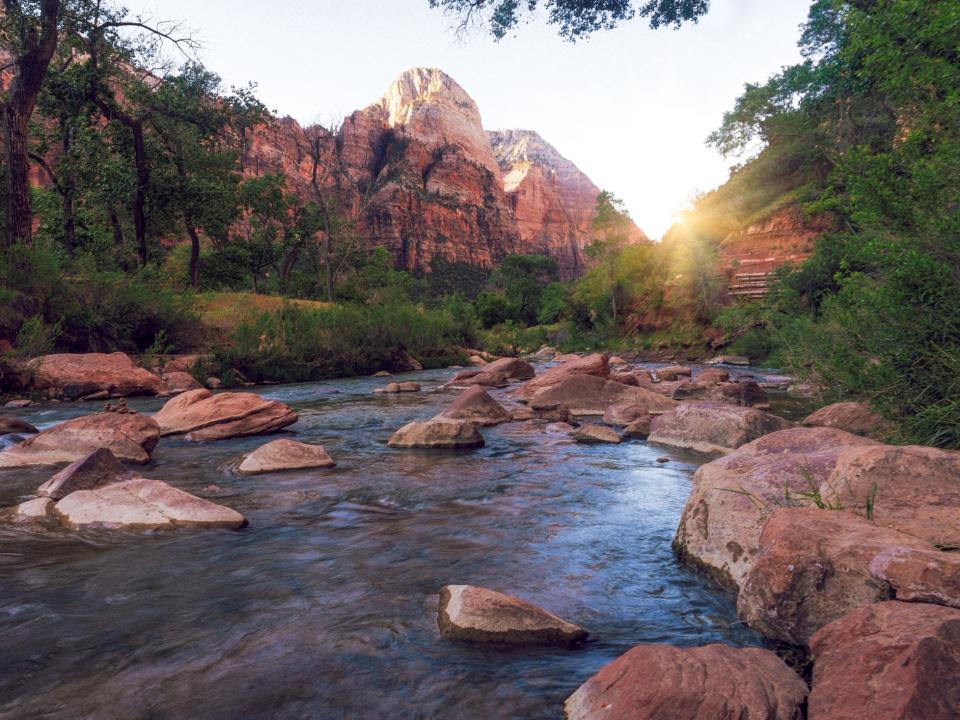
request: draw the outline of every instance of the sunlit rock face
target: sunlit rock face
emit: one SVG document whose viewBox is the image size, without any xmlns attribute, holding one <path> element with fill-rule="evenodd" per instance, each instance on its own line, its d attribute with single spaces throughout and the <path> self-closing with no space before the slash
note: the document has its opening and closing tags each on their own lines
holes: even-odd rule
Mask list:
<svg viewBox="0 0 960 720">
<path fill-rule="evenodd" d="M 402 73 L 379 100 L 345 118 L 335 136 L 318 126 L 303 128 L 288 118 L 255 130 L 246 145 L 244 172 L 251 177 L 278 171 L 286 176 L 288 188 L 310 200 L 315 161 L 317 182 L 328 191 L 339 186 L 340 205 L 349 213 L 364 244 L 388 248 L 400 268 L 429 272 L 434 259 L 492 268 L 509 253 L 541 253 L 557 259 L 563 278 L 576 277 L 585 267 L 583 249 L 592 239 L 592 222 L 599 190 L 581 171 L 535 133 L 528 131 L 485 132 L 477 105 L 455 81 L 438 69 L 415 68 Z"/>
</svg>

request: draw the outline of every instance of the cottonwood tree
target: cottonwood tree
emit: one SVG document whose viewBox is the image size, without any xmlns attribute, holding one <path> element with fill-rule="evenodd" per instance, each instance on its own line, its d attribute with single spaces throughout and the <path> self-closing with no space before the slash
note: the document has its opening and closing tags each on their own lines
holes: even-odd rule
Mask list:
<svg viewBox="0 0 960 720">
<path fill-rule="evenodd" d="M 430 7 L 444 9 L 459 18 L 458 32 L 464 32 L 476 25 L 486 25 L 495 39 L 502 39 L 522 22 L 530 19 L 540 6 L 546 11 L 548 24 L 559 26 L 559 34 L 567 40 L 574 41 L 584 38 L 599 30 L 609 30 L 637 16 L 646 18 L 652 28 L 667 26 L 678 27 L 687 21 L 696 21 L 709 10 L 709 0 L 530 0 L 429 0 Z"/>
</svg>

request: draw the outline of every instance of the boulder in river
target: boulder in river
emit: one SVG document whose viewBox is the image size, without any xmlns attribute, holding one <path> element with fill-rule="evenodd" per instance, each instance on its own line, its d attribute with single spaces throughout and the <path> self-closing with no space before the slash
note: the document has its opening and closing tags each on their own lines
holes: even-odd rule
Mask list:
<svg viewBox="0 0 960 720">
<path fill-rule="evenodd" d="M 446 585 L 440 591 L 438 615 L 438 625 L 442 636 L 447 639 L 506 644 L 571 646 L 583 641 L 589 636 L 587 631 L 554 615 L 539 607 L 509 595 L 480 587 L 465 585 Z"/>
<path fill-rule="evenodd" d="M 35 434 L 39 432 L 37 428 L 31 424 L 17 417 L 5 415 L 0 415 L 0 435 L 19 433 L 17 434 Z"/>
<path fill-rule="evenodd" d="M 585 423 L 575 430 L 570 436 L 578 443 L 591 444 L 609 443 L 616 444 L 621 442 L 621 437 L 616 431 L 609 427 L 592 423 Z"/>
<path fill-rule="evenodd" d="M 438 417 L 423 421 L 415 421 L 407 424 L 395 432 L 388 441 L 388 446 L 398 448 L 472 448 L 484 446 L 484 440 L 475 423 L 456 419 Z"/>
<path fill-rule="evenodd" d="M 42 356 L 27 363 L 32 376 L 32 386 L 38 390 L 45 390 L 52 396 L 73 400 L 103 392 L 111 396 L 155 395 L 166 392 L 166 387 L 160 377 L 138 366 L 124 353 L 111 353 L 57 354 Z"/>
<path fill-rule="evenodd" d="M 759 648 L 735 648 L 720 644 L 689 648 L 681 648 L 664 644 L 648 644 L 637 646 L 604 667 L 582 685 L 565 701 L 566 720 L 728 720 L 754 718 L 761 720 L 801 720 L 803 702 L 807 694 L 807 685 L 772 651 Z"/>
<path fill-rule="evenodd" d="M 98 448 L 87 455 L 69 464 L 40 486 L 37 492 L 39 496 L 58 500 L 70 493 L 79 490 L 93 489 L 123 479 L 128 473 L 108 448 Z"/>
<path fill-rule="evenodd" d="M 674 387 L 671 395 L 673 399 L 680 401 L 700 400 L 727 403 L 744 406 L 752 406 L 767 403 L 769 397 L 760 385 L 754 381 L 746 380 L 735 382 L 728 382 L 714 381 L 714 376 L 708 376 L 706 380 L 696 379 L 682 382 Z"/>
<path fill-rule="evenodd" d="M 53 511 L 54 501 L 49 498 L 43 497 L 38 497 L 20 504 L 13 510 L 13 518 L 14 522 L 23 523 L 31 523 L 53 519 Z"/>
<path fill-rule="evenodd" d="M 188 391 L 202 388 L 202 386 L 193 376 L 186 372 L 182 371 L 174 371 L 164 374 L 162 378 L 168 389 L 171 394 L 176 394 Z"/>
<path fill-rule="evenodd" d="M 646 416 L 640 417 L 627 425 L 623 431 L 622 437 L 633 439 L 645 439 L 649 437 L 651 423 L 654 416 L 647 414 Z"/>
<path fill-rule="evenodd" d="M 322 446 L 304 443 L 282 438 L 264 444 L 245 457 L 238 467 L 238 472 L 251 475 L 286 470 L 295 470 L 334 467 L 335 463 Z"/>
<path fill-rule="evenodd" d="M 812 688 L 808 701 L 808 720 L 956 720 L 960 715 L 960 610 L 925 604 L 888 601 L 863 606 L 822 628 L 811 639 L 811 649 L 815 657 Z"/>
<path fill-rule="evenodd" d="M 461 389 L 473 386 L 496 388 L 506 387 L 509 383 L 507 376 L 503 372 L 495 371 L 487 371 L 485 368 L 480 370 L 466 370 L 459 372 L 449 381 L 445 384 L 444 388 Z"/>
<path fill-rule="evenodd" d="M 930 546 L 920 540 L 896 531 L 880 527 L 847 512 L 809 507 L 784 507 L 773 511 L 761 534 L 758 553 L 740 589 L 737 605 L 738 615 L 767 637 L 804 646 L 815 631 L 861 605 L 889 599 L 892 595 L 889 585 L 871 576 L 868 566 L 877 555 L 891 548 L 924 551 Z"/>
<path fill-rule="evenodd" d="M 654 419 L 651 424 L 650 442 L 690 449 L 705 453 L 726 454 L 764 435 L 791 427 L 790 422 L 776 416 L 754 409 L 713 402 L 684 403 Z"/>
<path fill-rule="evenodd" d="M 143 529 L 164 529 L 178 527 L 216 527 L 236 529 L 246 525 L 246 519 L 239 513 L 231 509 L 186 493 L 158 480 L 136 477 L 93 489 L 75 491 L 56 503 L 52 511 L 63 523 L 72 528 Z"/>
<path fill-rule="evenodd" d="M 511 414 L 493 398 L 486 391 L 483 387 L 475 386 L 465 390 L 445 409 L 440 413 L 439 417 L 470 421 L 482 425 L 494 425 L 512 420 Z"/>
<path fill-rule="evenodd" d="M 615 403 L 607 407 L 603 414 L 603 421 L 605 424 L 623 426 L 629 425 L 639 419 L 646 419 L 649 425 L 650 411 L 646 404 L 638 404 L 630 400 Z"/>
<path fill-rule="evenodd" d="M 418 382 L 412 381 L 405 381 L 401 382 L 397 382 L 389 383 L 378 391 L 388 394 L 395 394 L 419 392 L 421 391 L 421 386 Z"/>
<path fill-rule="evenodd" d="M 851 448 L 880 445 L 875 441 L 834 429 L 797 427 L 769 434 L 739 448 L 726 456 L 701 466 L 694 475 L 693 486 L 679 523 L 674 545 L 681 557 L 699 565 L 721 583 L 734 590 L 738 588 L 757 554 L 761 529 L 771 511 L 784 501 L 788 489 L 793 494 L 814 492 L 832 473 L 841 455 Z"/>
<path fill-rule="evenodd" d="M 502 373 L 510 380 L 529 380 L 536 376 L 535 369 L 528 361 L 519 358 L 505 357 L 493 361 L 484 367 L 484 372 L 498 372 Z"/>
<path fill-rule="evenodd" d="M 526 383 L 517 393 L 517 398 L 521 400 L 530 400 L 540 391 L 550 387 L 573 375 L 590 375 L 605 378 L 609 375 L 608 356 L 597 353 L 584 357 L 575 356 L 571 359 L 559 365 L 552 367 Z"/>
<path fill-rule="evenodd" d="M 46 429 L 34 437 L 0 452 L 0 468 L 30 465 L 52 465 L 72 462 L 80 459 L 99 448 L 107 448 L 119 459 L 142 464 L 147 462 L 160 437 L 160 429 L 155 420 L 139 413 L 100 412 L 75 418 Z"/>
<path fill-rule="evenodd" d="M 658 394 L 640 387 L 633 387 L 591 375 L 571 375 L 552 385 L 537 392 L 529 401 L 529 406 L 535 409 L 552 405 L 559 405 L 575 415 L 603 415 L 608 407 L 616 403 L 628 403 L 645 408 L 649 411 L 667 411 L 677 406 L 675 402 Z"/>
<path fill-rule="evenodd" d="M 868 404 L 861 402 L 841 402 L 825 406 L 807 416 L 802 422 L 803 426 L 816 427 L 831 427 L 855 434 L 867 436 L 873 436 L 884 428 L 884 419 L 880 414 L 873 411 Z"/>
<path fill-rule="evenodd" d="M 227 392 L 214 395 L 207 389 L 199 389 L 184 393 L 168 401 L 153 417 L 159 425 L 162 436 L 185 434 L 187 440 L 203 441 L 272 433 L 298 421 L 298 415 L 282 402 L 266 399 L 256 394 L 244 392 Z"/>
<path fill-rule="evenodd" d="M 706 360 L 704 364 L 711 365 L 717 365 L 722 364 L 740 366 L 747 366 L 751 363 L 747 356 L 737 355 L 720 355 L 713 358 Z"/>
<path fill-rule="evenodd" d="M 690 378 L 693 373 L 692 368 L 685 366 L 677 365 L 673 365 L 662 368 L 656 369 L 654 374 L 662 381 L 675 381 L 684 378 Z"/>
</svg>

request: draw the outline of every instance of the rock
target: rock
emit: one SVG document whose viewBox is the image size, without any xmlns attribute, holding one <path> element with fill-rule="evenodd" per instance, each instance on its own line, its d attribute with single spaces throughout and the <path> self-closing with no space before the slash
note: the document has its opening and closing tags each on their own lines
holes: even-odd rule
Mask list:
<svg viewBox="0 0 960 720">
<path fill-rule="evenodd" d="M 265 399 L 255 394 L 227 392 L 214 395 L 205 389 L 186 392 L 168 401 L 154 416 L 163 436 L 184 434 L 187 440 L 203 441 L 262 434 L 274 432 L 296 422 L 299 418 L 288 406 L 281 402 Z"/>
<path fill-rule="evenodd" d="M 890 601 L 863 606 L 819 630 L 810 641 L 815 658 L 812 689 L 808 702 L 809 720 L 956 720 L 960 714 L 960 610 L 929 605 Z"/>
<path fill-rule="evenodd" d="M 234 510 L 191 495 L 158 480 L 137 477 L 93 489 L 74 491 L 54 505 L 53 512 L 65 524 L 74 528 L 97 527 L 111 529 L 163 529 L 177 527 L 218 527 L 236 529 L 246 525 L 246 519 Z"/>
<path fill-rule="evenodd" d="M 806 417 L 802 422 L 803 426 L 816 427 L 831 427 L 855 434 L 867 436 L 875 435 L 884 426 L 884 419 L 880 414 L 872 411 L 866 403 L 856 402 L 842 402 L 825 406 Z"/>
<path fill-rule="evenodd" d="M 277 439 L 261 446 L 245 457 L 238 467 L 238 471 L 243 474 L 257 474 L 284 470 L 322 468 L 332 468 L 335 464 L 322 446 L 303 443 L 287 439 Z"/>
<path fill-rule="evenodd" d="M 509 411 L 512 421 L 521 422 L 534 419 L 535 415 L 533 410 L 531 408 L 523 406 L 516 407 L 512 407 Z"/>
<path fill-rule="evenodd" d="M 616 382 L 622 384 L 637 387 L 641 385 L 635 373 L 630 371 L 621 371 L 619 372 L 611 373 L 608 379 L 612 382 Z"/>
<path fill-rule="evenodd" d="M 167 361 L 163 366 L 163 374 L 171 374 L 180 372 L 189 373 L 190 370 L 200 363 L 203 356 L 196 354 L 186 355 L 176 356 Z"/>
<path fill-rule="evenodd" d="M 892 598 L 889 585 L 871 576 L 867 570 L 874 557 L 893 546 L 925 551 L 927 546 L 917 539 L 873 524 L 850 513 L 806 507 L 784 507 L 773 511 L 761 534 L 758 553 L 740 589 L 737 605 L 738 615 L 766 636 L 803 646 L 816 630 L 861 605 Z"/>
<path fill-rule="evenodd" d="M 684 366 L 674 365 L 655 370 L 656 376 L 662 381 L 674 381 L 685 377 L 687 378 L 691 377 L 693 372 L 691 368 Z"/>
<path fill-rule="evenodd" d="M 700 400 L 729 403 L 744 406 L 752 406 L 766 403 L 768 399 L 765 391 L 755 381 L 741 381 L 734 383 L 713 381 L 714 376 L 708 376 L 708 381 L 698 380 L 681 382 L 673 389 L 672 398 L 679 401 Z"/>
<path fill-rule="evenodd" d="M 385 371 L 380 371 L 376 372 L 370 377 L 388 377 L 392 376 L 392 373 Z"/>
<path fill-rule="evenodd" d="M 95 392 L 85 396 L 78 398 L 78 400 L 83 401 L 97 401 L 109 399 L 111 396 L 110 392 L 106 390 Z"/>
<path fill-rule="evenodd" d="M 705 385 L 711 385 L 730 381 L 730 372 L 720 369 L 706 369 L 697 373 L 694 378 L 697 383 Z"/>
<path fill-rule="evenodd" d="M 770 512 L 784 501 L 787 488 L 793 494 L 814 492 L 830 475 L 845 450 L 878 442 L 833 429 L 796 427 L 766 435 L 719 459 L 701 466 L 694 475 L 693 487 L 683 512 L 673 546 L 681 557 L 699 565 L 723 585 L 734 590 L 738 589 L 757 552 L 761 530 Z"/>
<path fill-rule="evenodd" d="M 656 462 L 661 464 L 670 462 L 670 458 L 665 456 L 661 456 L 661 457 L 656 458 Z"/>
<path fill-rule="evenodd" d="M 557 422 L 575 424 L 571 414 L 567 409 L 558 403 L 541 405 L 531 409 L 537 419 L 549 422 Z"/>
<path fill-rule="evenodd" d="M 15 433 L 35 434 L 39 432 L 37 428 L 31 424 L 16 417 L 12 416 L 0 415 L 0 435 Z"/>
<path fill-rule="evenodd" d="M 53 518 L 53 500 L 46 497 L 40 497 L 20 504 L 15 508 L 13 516 L 14 522 L 33 522 L 47 520 Z"/>
<path fill-rule="evenodd" d="M 79 490 L 93 489 L 123 479 L 128 473 L 109 449 L 99 448 L 73 462 L 57 473 L 38 488 L 37 494 L 41 497 L 48 497 L 57 501 L 70 493 Z"/>
<path fill-rule="evenodd" d="M 215 390 L 220 388 L 222 386 L 222 382 L 220 378 L 211 376 L 206 379 L 205 383 L 207 388 Z"/>
<path fill-rule="evenodd" d="M 147 462 L 160 437 L 160 429 L 153 419 L 136 412 L 121 413 L 103 412 L 78 417 L 53 426 L 33 437 L 0 453 L 0 468 L 30 465 L 52 465 L 71 462 L 83 458 L 98 448 L 107 448 L 119 459 L 142 464 Z"/>
<path fill-rule="evenodd" d="M 699 403 L 684 403 L 652 420 L 649 442 L 691 449 L 701 452 L 725 454 L 764 435 L 791 427 L 791 423 L 781 418 L 750 408 L 732 406 L 721 403 L 703 402 Z"/>
<path fill-rule="evenodd" d="M 485 588 L 465 585 L 446 585 L 440 591 L 438 615 L 438 625 L 442 637 L 454 640 L 522 645 L 554 645 L 571 646 L 583 641 L 589 636 L 587 631 L 523 600 Z"/>
<path fill-rule="evenodd" d="M 491 362 L 483 368 L 485 372 L 500 372 L 510 380 L 528 380 L 534 378 L 536 373 L 532 365 L 528 362 L 519 358 L 505 357 Z"/>
<path fill-rule="evenodd" d="M 530 400 L 536 393 L 559 383 L 569 377 L 575 375 L 590 375 L 605 378 L 610 374 L 606 355 L 600 354 L 593 354 L 582 358 L 576 356 L 568 361 L 552 367 L 526 383 L 516 395 L 520 400 Z"/>
<path fill-rule="evenodd" d="M 559 363 L 575 362 L 580 360 L 583 358 L 579 354 L 573 353 L 566 354 L 561 354 L 554 357 L 554 362 Z"/>
<path fill-rule="evenodd" d="M 565 408 L 573 415 L 601 415 L 613 404 L 628 403 L 645 408 L 648 412 L 654 410 L 669 410 L 676 406 L 675 402 L 660 395 L 639 387 L 628 386 L 591 375 L 570 375 L 558 382 L 537 392 L 529 401 L 529 405 L 534 409 L 555 405 Z"/>
<path fill-rule="evenodd" d="M 489 371 L 485 370 L 465 370 L 458 373 L 444 386 L 445 388 L 462 389 L 474 386 L 498 388 L 509 385 L 507 376 L 504 373 L 496 371 Z"/>
<path fill-rule="evenodd" d="M 477 355 L 473 355 L 467 358 L 468 364 L 479 367 L 485 366 L 487 363 L 487 361 Z"/>
<path fill-rule="evenodd" d="M 399 448 L 472 448 L 484 446 L 484 440 L 475 423 L 459 420 L 438 417 L 425 421 L 415 421 L 407 424 L 394 433 L 388 441 L 388 446 Z"/>
<path fill-rule="evenodd" d="M 539 359 L 543 359 L 555 356 L 557 353 L 556 349 L 550 346 L 543 346 L 535 353 L 535 357 Z"/>
<path fill-rule="evenodd" d="M 473 422 L 479 425 L 494 425 L 512 420 L 511 415 L 481 387 L 475 386 L 463 391 L 438 417 L 448 418 Z"/>
<path fill-rule="evenodd" d="M 749 720 L 801 720 L 803 702 L 807 694 L 807 685 L 771 651 L 759 648 L 735 648 L 720 644 L 689 648 L 680 648 L 661 643 L 637 646 L 604 667 L 582 685 L 565 701 L 566 720 Z"/>
<path fill-rule="evenodd" d="M 201 384 L 189 373 L 181 371 L 174 371 L 163 376 L 163 380 L 171 393 L 179 393 L 202 388 Z"/>
<path fill-rule="evenodd" d="M 0 435 L 0 451 L 4 450 L 24 441 L 25 438 L 19 435 L 13 434 L 7 434 L 3 435 Z"/>
<path fill-rule="evenodd" d="M 826 503 L 840 504 L 849 511 L 864 515 L 869 504 L 872 508 L 872 519 L 879 525 L 896 529 L 942 547 L 960 548 L 960 453 L 922 446 L 899 446 L 877 445 L 852 450 L 842 455 L 832 473 L 818 488 Z"/>
<path fill-rule="evenodd" d="M 628 424 L 624 429 L 622 436 L 623 438 L 640 439 L 645 439 L 649 436 L 651 423 L 653 416 L 648 414 Z"/>
<path fill-rule="evenodd" d="M 620 435 L 614 430 L 608 427 L 591 423 L 585 423 L 578 428 L 571 436 L 576 442 L 588 444 L 607 443 L 621 443 Z"/>
<path fill-rule="evenodd" d="M 422 364 L 413 356 L 408 352 L 404 351 L 395 363 L 396 369 L 402 372 L 418 372 L 423 370 Z"/>
<path fill-rule="evenodd" d="M 32 386 L 38 390 L 47 390 L 52 397 L 60 397 L 72 400 L 104 391 L 110 396 L 155 395 L 165 390 L 162 380 L 145 369 L 137 367 L 127 355 L 117 352 L 113 353 L 58 354 L 42 356 L 26 363 L 32 374 Z"/>
<path fill-rule="evenodd" d="M 645 404 L 638 404 L 629 400 L 622 402 L 614 403 L 606 408 L 603 414 L 603 422 L 610 425 L 626 426 L 638 420 L 646 420 L 647 427 L 649 427 L 650 416 L 649 409 Z"/>
<path fill-rule="evenodd" d="M 621 367 L 629 364 L 622 358 L 618 356 L 612 356 L 608 362 L 609 366 L 614 367 Z"/>
<path fill-rule="evenodd" d="M 739 355 L 721 355 L 705 361 L 705 364 L 710 365 L 715 365 L 722 364 L 740 366 L 748 366 L 750 362 L 748 357 Z"/>
<path fill-rule="evenodd" d="M 575 431 L 576 427 L 566 422 L 552 422 L 547 424 L 544 428 L 546 432 L 569 434 Z"/>
<path fill-rule="evenodd" d="M 938 604 L 960 608 L 960 554 L 929 549 L 918 549 L 901 546 L 887 547 L 875 556 L 868 565 L 868 574 L 893 588 L 894 596 L 897 600 Z"/>
<path fill-rule="evenodd" d="M 404 381 L 406 382 L 390 383 L 383 387 L 380 391 L 388 394 L 417 392 L 421 391 L 421 387 L 419 383 L 411 381 Z"/>
<path fill-rule="evenodd" d="M 5 403 L 4 407 L 13 408 L 22 408 L 29 407 L 32 403 L 32 401 L 28 399 L 14 399 Z"/>
</svg>

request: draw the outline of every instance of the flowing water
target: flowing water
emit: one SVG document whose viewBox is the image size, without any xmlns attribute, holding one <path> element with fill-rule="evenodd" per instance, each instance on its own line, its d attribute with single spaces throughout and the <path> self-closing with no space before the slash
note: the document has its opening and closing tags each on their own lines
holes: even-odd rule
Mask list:
<svg viewBox="0 0 960 720">
<path fill-rule="evenodd" d="M 620 445 L 579 446 L 531 421 L 483 429 L 487 445 L 477 451 L 393 450 L 384 446 L 391 432 L 410 420 L 432 416 L 454 396 L 435 390 L 453 370 L 408 374 L 423 384 L 425 393 L 389 397 L 371 393 L 383 380 L 366 378 L 256 389 L 264 396 L 287 402 L 301 414 L 293 438 L 324 445 L 339 465 L 334 469 L 241 477 L 231 470 L 238 457 L 267 441 L 259 437 L 195 444 L 165 437 L 142 473 L 241 511 L 250 522 L 244 530 L 183 530 L 153 533 L 40 531 L 9 525 L 0 528 L 0 718 L 245 718 L 559 718 L 564 698 L 595 671 L 638 643 L 754 645 L 762 640 L 737 621 L 732 600 L 676 561 L 669 547 L 697 465 L 709 458 L 631 440 Z M 437 592 L 447 583 L 480 585 L 517 595 L 591 630 L 592 638 L 579 649 L 507 649 L 442 641 L 436 626 Z M 51 469 L 0 470 L 0 506 L 14 505 L 50 475 Z M 17 413 L 44 427 L 92 409 L 89 403 L 37 406 Z M 153 412 L 161 400 L 131 400 L 131 407 Z"/>
</svg>

